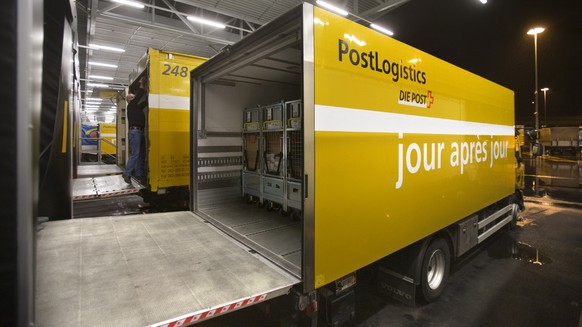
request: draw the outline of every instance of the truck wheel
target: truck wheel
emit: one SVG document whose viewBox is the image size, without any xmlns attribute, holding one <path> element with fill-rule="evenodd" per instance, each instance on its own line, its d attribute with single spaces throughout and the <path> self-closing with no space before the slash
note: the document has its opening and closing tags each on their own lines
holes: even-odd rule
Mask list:
<svg viewBox="0 0 582 327">
<path fill-rule="evenodd" d="M 450 248 L 448 242 L 441 238 L 439 238 L 432 241 L 425 253 L 422 262 L 420 296 L 427 302 L 431 302 L 438 298 L 444 290 L 450 269 Z"/>
</svg>

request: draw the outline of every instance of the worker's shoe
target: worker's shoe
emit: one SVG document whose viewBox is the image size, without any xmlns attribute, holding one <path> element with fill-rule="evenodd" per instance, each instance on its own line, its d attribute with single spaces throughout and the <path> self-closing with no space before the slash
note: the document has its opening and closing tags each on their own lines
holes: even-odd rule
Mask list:
<svg viewBox="0 0 582 327">
<path fill-rule="evenodd" d="M 124 180 L 127 184 L 132 184 L 131 181 L 131 177 L 126 175 L 122 175 Z"/>
</svg>

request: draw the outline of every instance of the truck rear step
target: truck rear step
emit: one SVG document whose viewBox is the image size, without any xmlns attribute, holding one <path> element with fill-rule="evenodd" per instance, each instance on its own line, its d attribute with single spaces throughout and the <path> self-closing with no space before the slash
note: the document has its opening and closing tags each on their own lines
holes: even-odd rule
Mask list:
<svg viewBox="0 0 582 327">
<path fill-rule="evenodd" d="M 132 177 L 132 185 L 128 184 L 124 181 L 123 177 L 120 173 L 119 175 L 73 179 L 73 201 L 79 201 L 83 200 L 108 197 L 112 197 L 131 194 L 137 194 L 141 188 L 146 188 L 136 179 Z"/>
</svg>

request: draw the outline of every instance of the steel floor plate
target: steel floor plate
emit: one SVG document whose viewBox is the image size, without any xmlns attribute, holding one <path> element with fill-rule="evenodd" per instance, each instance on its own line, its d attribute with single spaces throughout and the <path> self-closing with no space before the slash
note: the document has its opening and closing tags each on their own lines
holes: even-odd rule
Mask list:
<svg viewBox="0 0 582 327">
<path fill-rule="evenodd" d="M 43 326 L 143 326 L 186 319 L 194 314 L 241 299 L 251 299 L 262 294 L 273 296 L 285 294 L 298 280 L 260 258 L 221 234 L 190 212 L 173 212 L 131 216 L 90 218 L 48 222 L 43 230 L 38 233 L 36 309 L 37 320 Z"/>
<path fill-rule="evenodd" d="M 91 165 L 78 165 L 77 170 L 77 175 L 79 178 L 88 177 L 93 177 L 110 175 L 121 174 L 123 173 L 123 169 L 118 166 L 114 164 L 93 164 Z"/>
<path fill-rule="evenodd" d="M 143 186 L 133 179 L 131 185 L 124 182 L 122 175 L 114 175 L 110 176 L 105 176 L 73 179 L 73 199 L 74 201 L 105 197 L 133 194 L 137 193 Z"/>
<path fill-rule="evenodd" d="M 291 264 L 296 272 L 300 272 L 301 266 L 301 257 L 302 225 L 301 221 L 294 221 L 288 216 L 283 216 L 279 213 L 275 211 L 270 212 L 265 208 L 260 208 L 253 204 L 247 204 L 242 201 L 235 203 L 225 203 L 218 207 L 206 208 L 201 210 L 201 212 L 225 226 L 235 233 L 241 238 L 245 238 L 272 252 L 281 259 Z"/>
</svg>

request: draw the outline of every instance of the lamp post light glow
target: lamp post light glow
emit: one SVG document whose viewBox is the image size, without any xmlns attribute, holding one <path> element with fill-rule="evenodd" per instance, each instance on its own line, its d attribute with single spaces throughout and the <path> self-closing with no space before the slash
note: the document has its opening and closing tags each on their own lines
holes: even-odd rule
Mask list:
<svg viewBox="0 0 582 327">
<path fill-rule="evenodd" d="M 535 129 L 539 131 L 539 116 L 538 112 L 539 112 L 538 89 L 538 66 L 537 43 L 537 35 L 545 30 L 544 28 L 540 27 L 536 27 L 531 29 L 526 34 L 534 36 L 534 55 L 535 59 L 534 65 L 535 65 L 534 69 L 535 89 L 534 95 L 535 103 Z"/>
<path fill-rule="evenodd" d="M 543 90 L 544 98 L 544 124 L 546 128 L 547 126 L 547 94 L 546 94 L 549 89 L 549 88 L 546 87 L 541 89 L 542 92 Z"/>
</svg>

